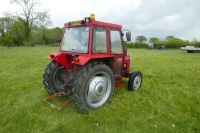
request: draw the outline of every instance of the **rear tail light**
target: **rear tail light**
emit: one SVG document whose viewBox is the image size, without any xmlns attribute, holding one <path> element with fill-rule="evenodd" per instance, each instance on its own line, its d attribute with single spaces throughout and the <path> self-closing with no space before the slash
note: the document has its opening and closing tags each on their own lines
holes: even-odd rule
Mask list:
<svg viewBox="0 0 200 133">
<path fill-rule="evenodd" d="M 55 57 L 52 53 L 50 56 L 50 58 L 54 58 Z"/>
<path fill-rule="evenodd" d="M 77 63 L 79 62 L 79 58 L 74 58 L 74 62 Z"/>
</svg>

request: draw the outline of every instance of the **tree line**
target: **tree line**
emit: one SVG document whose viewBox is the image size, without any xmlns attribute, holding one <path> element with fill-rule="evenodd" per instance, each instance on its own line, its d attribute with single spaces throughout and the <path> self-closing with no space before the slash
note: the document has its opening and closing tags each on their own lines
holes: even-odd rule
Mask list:
<svg viewBox="0 0 200 133">
<path fill-rule="evenodd" d="M 192 41 L 184 40 L 177 38 L 171 35 L 165 37 L 167 38 L 163 39 L 162 40 L 156 37 L 151 37 L 148 42 L 146 37 L 142 35 L 136 37 L 135 42 L 125 43 L 125 46 L 129 48 L 147 48 L 149 44 L 153 44 L 154 46 L 154 48 L 161 46 L 165 46 L 167 48 L 178 48 L 188 46 L 192 46 L 199 47 L 200 45 L 200 44 L 197 39 L 193 39 Z"/>
</svg>

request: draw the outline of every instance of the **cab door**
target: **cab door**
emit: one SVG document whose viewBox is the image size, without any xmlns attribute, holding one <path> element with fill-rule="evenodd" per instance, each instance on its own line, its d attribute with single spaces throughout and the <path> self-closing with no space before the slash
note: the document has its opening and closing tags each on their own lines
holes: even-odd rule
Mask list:
<svg viewBox="0 0 200 133">
<path fill-rule="evenodd" d="M 121 34 L 121 30 L 115 29 L 110 29 L 110 40 L 111 54 L 114 55 L 114 64 L 113 62 L 114 73 L 115 79 L 121 79 L 122 77 L 122 73 L 124 61 L 124 55 L 125 57 L 123 46 Z"/>
</svg>

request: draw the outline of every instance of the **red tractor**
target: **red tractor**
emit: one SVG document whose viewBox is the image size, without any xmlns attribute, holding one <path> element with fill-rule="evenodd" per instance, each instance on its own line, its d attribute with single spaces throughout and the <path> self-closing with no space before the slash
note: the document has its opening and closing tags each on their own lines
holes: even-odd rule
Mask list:
<svg viewBox="0 0 200 133">
<path fill-rule="evenodd" d="M 86 17 L 84 20 L 76 21 L 72 21 L 64 24 L 64 30 L 59 52 L 50 54 L 49 58 L 52 60 L 48 65 L 44 72 L 43 79 L 44 86 L 46 90 L 51 96 L 45 99 L 46 101 L 58 96 L 63 95 L 70 95 L 75 103 L 76 107 L 82 112 L 86 113 L 94 109 L 99 108 L 109 102 L 113 94 L 115 87 L 120 87 L 123 85 L 121 81 L 122 78 L 129 78 L 128 83 L 128 90 L 131 91 L 139 89 L 142 83 L 142 75 L 140 71 L 137 71 L 130 73 L 130 57 L 124 45 L 123 37 L 125 33 L 127 41 L 130 41 L 131 37 L 131 32 L 127 30 L 122 31 L 122 26 L 120 25 L 97 21 L 96 22 L 94 14 L 91 14 L 90 17 Z M 67 105 L 71 101 L 68 101 L 63 107 Z"/>
</svg>

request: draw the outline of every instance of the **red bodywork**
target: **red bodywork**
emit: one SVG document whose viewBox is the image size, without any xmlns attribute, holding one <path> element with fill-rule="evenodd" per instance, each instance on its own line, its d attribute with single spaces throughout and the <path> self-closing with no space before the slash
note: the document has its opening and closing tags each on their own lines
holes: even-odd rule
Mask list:
<svg viewBox="0 0 200 133">
<path fill-rule="evenodd" d="M 74 67 L 75 65 L 79 67 L 83 66 L 92 61 L 100 61 L 106 63 L 111 69 L 112 70 L 116 80 L 119 81 L 120 81 L 122 77 L 124 77 L 129 78 L 130 76 L 129 71 L 130 73 L 130 54 L 129 56 L 126 52 L 126 49 L 124 48 L 124 44 L 122 36 L 122 30 L 121 32 L 122 26 L 120 25 L 91 20 L 91 22 L 89 23 L 84 22 L 84 24 L 82 25 L 89 26 L 90 26 L 89 43 L 89 49 L 87 54 L 80 54 L 80 53 L 61 51 L 60 49 L 59 53 L 53 53 L 49 56 L 51 60 L 53 60 L 59 63 L 60 65 L 65 66 L 66 70 L 67 73 L 74 69 Z M 107 53 L 92 53 L 93 32 L 93 30 L 94 26 L 105 26 L 106 28 L 107 48 Z M 111 46 L 110 41 L 111 43 L 110 36 L 110 28 L 114 29 L 119 30 L 121 34 L 121 38 L 123 47 L 123 53 L 121 54 L 112 54 L 111 50 Z M 64 25 L 64 29 L 70 27 L 68 23 L 65 23 Z M 119 72 L 120 70 L 120 73 L 117 74 L 117 70 Z M 77 26 L 72 26 L 75 27 L 79 27 Z M 62 41 L 61 44 L 62 46 Z"/>
</svg>

